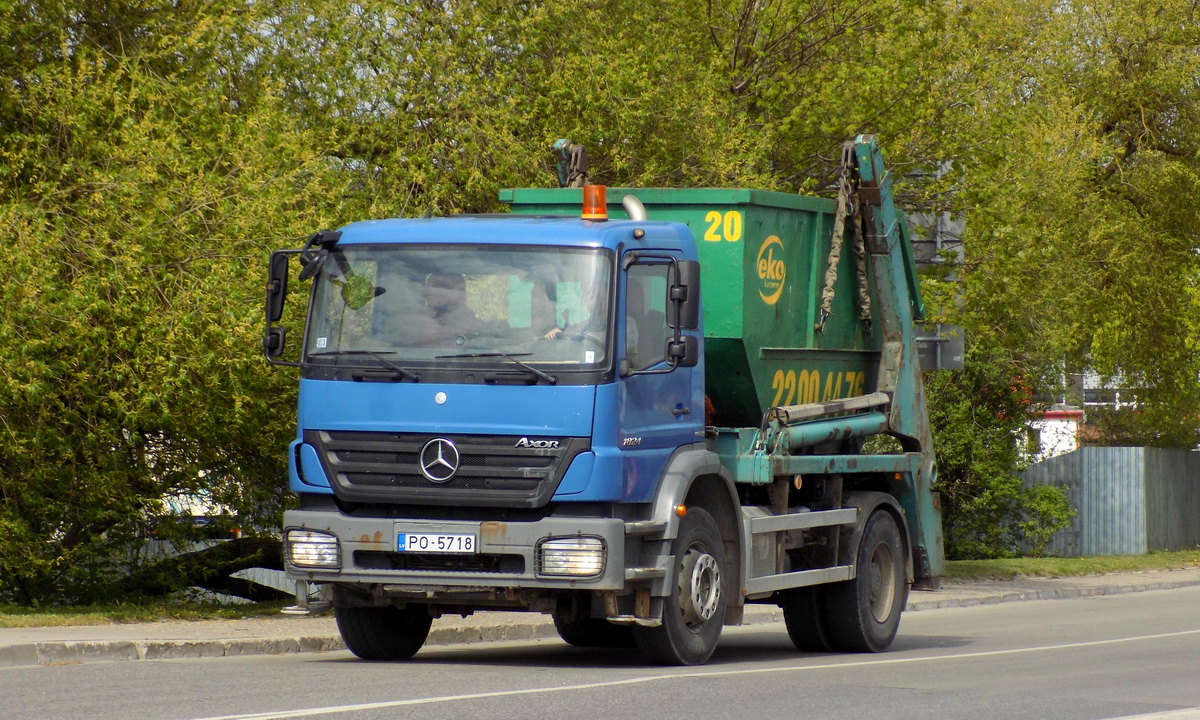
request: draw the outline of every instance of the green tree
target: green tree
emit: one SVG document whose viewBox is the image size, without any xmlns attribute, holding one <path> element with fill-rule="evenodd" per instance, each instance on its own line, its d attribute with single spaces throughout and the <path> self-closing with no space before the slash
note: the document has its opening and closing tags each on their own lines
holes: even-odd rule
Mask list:
<svg viewBox="0 0 1200 720">
<path fill-rule="evenodd" d="M 267 373 L 258 356 L 261 275 L 266 251 L 332 216 L 330 182 L 321 176 L 320 148 L 286 115 L 273 87 L 261 81 L 242 85 L 239 66 L 254 19 L 241 5 L 35 2 L 8 7 L 5 43 L 19 52 L 0 58 L 8 91 L 0 108 L 0 204 L 9 250 L 0 295 L 4 310 L 0 338 L 0 587 L 24 603 L 95 598 L 146 536 L 186 541 L 188 525 L 170 522 L 180 502 L 195 498 L 232 510 L 245 529 L 270 528 L 281 507 L 280 469 L 289 426 L 287 379 Z"/>
<path fill-rule="evenodd" d="M 1168 2 L 1024 2 L 1015 13 L 1008 3 L 972 2 L 967 16 L 992 48 L 1005 49 L 1012 59 L 992 70 L 993 79 L 979 99 L 977 136 L 981 142 L 962 173 L 964 189 L 959 199 L 967 210 L 964 323 L 1003 346 L 1077 369 L 1089 367 L 1141 390 L 1144 430 L 1168 444 L 1193 445 L 1200 408 L 1200 362 L 1195 351 L 1200 318 L 1194 298 L 1199 262 L 1200 215 L 1191 199 L 1200 187 L 1200 29 L 1192 3 Z"/>
<path fill-rule="evenodd" d="M 1068 506 L 1048 488 L 1024 498 L 1014 474 L 1021 468 L 1021 432 L 996 417 L 990 401 L 1003 394 L 1010 377 L 1062 377 L 1065 371 L 1089 368 L 1139 390 L 1139 408 L 1133 413 L 1088 413 L 1107 443 L 1194 447 L 1200 396 L 1195 293 L 1200 216 L 1194 204 L 1200 157 L 1197 98 L 1200 60 L 1195 7 L 1187 2 L 998 2 L 975 0 L 947 17 L 946 51 L 974 80 L 974 91 L 961 98 L 971 111 L 958 115 L 960 143 L 948 158 L 946 206 L 966 216 L 965 255 L 957 283 L 930 283 L 932 305 L 943 318 L 964 326 L 974 348 L 962 377 L 935 377 L 931 394 L 938 436 L 950 556 L 985 556 L 1014 549 L 1012 532 L 1023 532 L 1036 549 Z M 961 385 L 972 391 L 946 393 Z"/>
</svg>

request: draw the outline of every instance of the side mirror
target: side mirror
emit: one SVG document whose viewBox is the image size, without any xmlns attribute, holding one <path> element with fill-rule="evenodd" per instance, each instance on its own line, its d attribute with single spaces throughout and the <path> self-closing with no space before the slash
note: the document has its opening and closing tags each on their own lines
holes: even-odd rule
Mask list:
<svg viewBox="0 0 1200 720">
<path fill-rule="evenodd" d="M 286 332 L 284 328 L 276 327 L 269 327 L 266 332 L 263 343 L 266 356 L 271 359 L 280 357 L 284 352 Z"/>
<path fill-rule="evenodd" d="M 330 248 L 337 243 L 342 235 L 341 231 L 322 230 L 310 237 L 299 252 L 300 262 L 302 268 L 298 278 L 303 281 L 313 277 L 320 269 L 328 257 Z M 313 249 L 314 247 L 320 249 L 314 254 Z"/>
<path fill-rule="evenodd" d="M 282 319 L 287 292 L 290 256 L 299 254 L 299 250 L 283 250 L 272 253 L 269 261 L 268 280 L 266 288 L 265 316 L 265 326 L 263 338 L 263 347 L 267 358 L 272 364 L 297 367 L 299 363 L 281 359 L 285 346 L 286 334 L 284 328 L 273 326 Z"/>
<path fill-rule="evenodd" d="M 697 329 L 699 325 L 700 303 L 700 263 L 692 260 L 682 260 L 677 263 L 678 275 L 676 282 L 670 289 L 670 299 L 676 308 L 677 318 L 674 326 L 678 329 Z"/>
<path fill-rule="evenodd" d="M 667 361 L 673 367 L 694 367 L 698 365 L 699 359 L 698 340 L 693 336 L 682 336 L 677 340 L 668 341 L 667 354 Z"/>
<path fill-rule="evenodd" d="M 266 306 L 266 315 L 268 323 L 278 322 L 281 318 L 286 297 L 288 278 L 288 264 L 290 252 L 273 252 L 269 264 L 269 276 L 267 285 Z"/>
</svg>

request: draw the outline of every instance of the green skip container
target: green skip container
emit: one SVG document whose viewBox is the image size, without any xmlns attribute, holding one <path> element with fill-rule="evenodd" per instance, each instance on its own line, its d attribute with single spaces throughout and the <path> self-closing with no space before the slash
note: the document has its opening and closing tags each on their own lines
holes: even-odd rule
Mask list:
<svg viewBox="0 0 1200 720">
<path fill-rule="evenodd" d="M 723 427 L 759 426 L 764 412 L 771 407 L 840 399 L 874 392 L 881 347 L 877 305 L 872 301 L 872 323 L 859 320 L 853 245 L 848 231 L 843 244 L 831 314 L 820 332 L 817 327 L 837 205 L 828 199 L 749 189 L 607 189 L 609 218 L 627 219 L 621 199 L 632 193 L 645 205 L 649 219 L 687 224 L 696 238 L 701 270 L 707 394 L 713 405 L 713 423 Z M 521 214 L 579 215 L 582 199 L 581 188 L 554 189 L 502 189 L 499 199 Z M 908 241 L 903 242 L 910 297 L 920 298 Z M 878 296 L 869 282 L 869 297 Z M 921 316 L 918 298 L 914 311 Z"/>
</svg>

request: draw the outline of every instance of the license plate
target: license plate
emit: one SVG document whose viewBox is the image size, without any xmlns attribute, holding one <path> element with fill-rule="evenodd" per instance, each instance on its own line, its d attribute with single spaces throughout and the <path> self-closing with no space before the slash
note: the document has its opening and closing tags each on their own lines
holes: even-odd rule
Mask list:
<svg viewBox="0 0 1200 720">
<path fill-rule="evenodd" d="M 400 531 L 397 535 L 398 552 L 431 553 L 473 554 L 478 553 L 477 546 L 477 536 L 473 534 L 405 533 Z"/>
</svg>

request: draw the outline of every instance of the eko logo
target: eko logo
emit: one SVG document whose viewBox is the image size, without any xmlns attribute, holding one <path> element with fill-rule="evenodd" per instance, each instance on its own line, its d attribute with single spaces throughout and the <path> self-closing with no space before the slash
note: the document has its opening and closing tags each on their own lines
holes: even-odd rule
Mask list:
<svg viewBox="0 0 1200 720">
<path fill-rule="evenodd" d="M 761 298 L 767 305 L 774 305 L 781 297 L 784 287 L 787 273 L 784 261 L 774 256 L 777 250 L 782 257 L 783 244 L 779 237 L 773 235 L 766 238 L 759 250 L 756 262 L 757 275 L 760 280 L 761 286 L 759 292 Z"/>
</svg>

